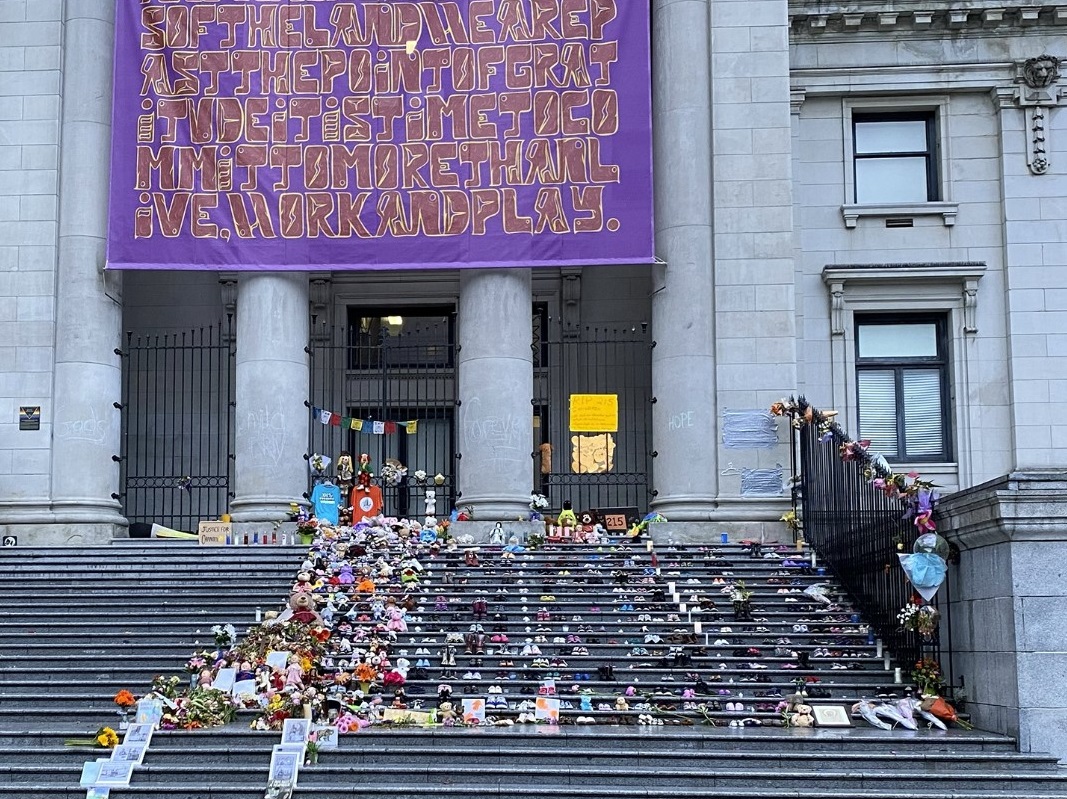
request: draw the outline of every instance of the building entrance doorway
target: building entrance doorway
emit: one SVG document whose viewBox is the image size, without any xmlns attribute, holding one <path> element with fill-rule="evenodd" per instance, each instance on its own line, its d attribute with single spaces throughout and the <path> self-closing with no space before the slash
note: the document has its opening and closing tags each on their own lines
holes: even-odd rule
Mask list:
<svg viewBox="0 0 1067 799">
<path fill-rule="evenodd" d="M 341 415 L 349 424 L 325 426 L 312 420 L 309 435 L 309 454 L 324 454 L 335 460 L 345 450 L 357 461 L 361 453 L 369 454 L 373 471 L 380 479 L 385 463 L 399 464 L 407 470 L 407 479 L 395 484 L 381 478 L 385 514 L 420 519 L 425 515 L 422 491 L 412 478 L 417 470 L 443 477 L 443 483 L 436 486 L 438 516 L 447 516 L 455 501 L 458 481 L 454 423 L 456 392 L 455 344 L 455 312 L 451 306 L 348 308 L 347 324 L 337 330 L 320 332 L 311 343 L 311 403 Z"/>
</svg>

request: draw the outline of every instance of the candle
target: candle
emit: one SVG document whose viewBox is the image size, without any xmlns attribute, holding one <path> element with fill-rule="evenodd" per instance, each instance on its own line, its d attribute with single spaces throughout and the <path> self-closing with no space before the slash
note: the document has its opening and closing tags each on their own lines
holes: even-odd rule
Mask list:
<svg viewBox="0 0 1067 799">
<path fill-rule="evenodd" d="M 680 612 L 682 613 L 686 613 L 687 611 L 687 605 L 684 603 L 680 603 Z M 679 595 L 675 595 L 677 599 L 677 597 Z"/>
<path fill-rule="evenodd" d="M 694 632 L 698 635 L 702 633 L 702 623 L 698 621 L 694 623 Z"/>
<path fill-rule="evenodd" d="M 888 652 L 884 652 L 884 668 L 888 671 L 891 667 L 890 660 L 890 656 Z"/>
<path fill-rule="evenodd" d="M 811 567 L 815 569 L 817 560 L 816 553 L 813 548 L 810 553 Z"/>
<path fill-rule="evenodd" d="M 668 592 L 676 595 L 676 583 L 674 582 L 669 582 L 668 585 Z"/>
<path fill-rule="evenodd" d="M 796 549 L 798 552 L 802 552 L 804 548 L 804 540 L 799 538 L 796 542 Z"/>
<path fill-rule="evenodd" d="M 894 671 L 894 684 L 902 684 L 902 671 L 900 667 L 896 667 Z"/>
<path fill-rule="evenodd" d="M 653 548 L 653 542 L 651 539 L 647 539 L 649 540 L 646 540 L 646 551 L 651 552 Z"/>
<path fill-rule="evenodd" d="M 261 608 L 257 606 L 255 609 L 255 621 L 259 624 L 262 620 L 262 613 Z"/>
<path fill-rule="evenodd" d="M 883 642 L 880 638 L 876 640 L 876 658 L 883 658 Z"/>
</svg>

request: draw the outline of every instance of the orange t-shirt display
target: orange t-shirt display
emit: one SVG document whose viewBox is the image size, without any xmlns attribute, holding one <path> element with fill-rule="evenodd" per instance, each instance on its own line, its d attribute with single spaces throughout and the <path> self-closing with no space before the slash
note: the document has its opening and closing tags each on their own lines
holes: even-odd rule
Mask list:
<svg viewBox="0 0 1067 799">
<path fill-rule="evenodd" d="M 383 508 L 383 504 L 381 488 L 372 484 L 367 491 L 358 486 L 353 488 L 350 497 L 350 504 L 353 510 L 353 521 L 357 522 L 365 518 L 381 515 Z"/>
</svg>

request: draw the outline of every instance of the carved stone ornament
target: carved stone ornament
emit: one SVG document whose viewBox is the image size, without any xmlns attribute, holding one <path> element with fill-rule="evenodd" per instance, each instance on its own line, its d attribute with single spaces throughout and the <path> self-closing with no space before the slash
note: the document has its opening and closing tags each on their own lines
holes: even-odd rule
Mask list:
<svg viewBox="0 0 1067 799">
<path fill-rule="evenodd" d="M 1037 57 L 1028 59 L 1023 66 L 1023 78 L 1028 87 L 1036 89 L 1047 88 L 1059 78 L 1060 58 L 1045 54 Z"/>
</svg>

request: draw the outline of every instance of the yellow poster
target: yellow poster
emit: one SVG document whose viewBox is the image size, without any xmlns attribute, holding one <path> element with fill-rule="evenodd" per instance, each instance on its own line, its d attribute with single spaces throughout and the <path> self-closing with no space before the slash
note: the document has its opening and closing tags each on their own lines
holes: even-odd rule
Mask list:
<svg viewBox="0 0 1067 799">
<path fill-rule="evenodd" d="M 598 433 L 611 432 L 618 432 L 618 395 L 612 394 L 571 394 L 570 399 L 570 422 L 569 427 L 571 432 L 594 432 Z"/>
<path fill-rule="evenodd" d="M 571 437 L 572 453 L 572 472 L 578 474 L 602 474 L 612 471 L 614 454 L 616 445 L 612 435 L 606 433 L 601 435 L 576 435 Z"/>
</svg>

